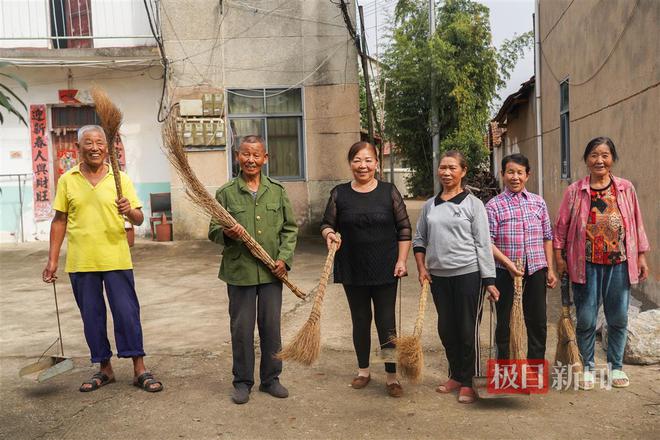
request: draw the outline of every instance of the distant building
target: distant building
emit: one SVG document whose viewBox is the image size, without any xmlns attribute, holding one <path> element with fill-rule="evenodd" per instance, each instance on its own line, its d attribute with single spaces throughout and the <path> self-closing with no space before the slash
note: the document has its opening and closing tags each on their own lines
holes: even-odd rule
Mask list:
<svg viewBox="0 0 660 440">
<path fill-rule="evenodd" d="M 27 115 L 29 128 L 8 115 L 0 132 L 0 205 L 0 241 L 47 240 L 52 201 L 59 174 L 77 163 L 75 132 L 80 126 L 97 121 L 88 91 L 94 83 L 104 88 L 125 114 L 120 138 L 125 154 L 126 171 L 133 179 L 148 216 L 150 193 L 170 192 L 175 238 L 206 238 L 208 221 L 185 197 L 184 188 L 163 154 L 159 120 L 173 110 L 185 139 L 192 168 L 211 193 L 235 175 L 237 169 L 232 156 L 242 135 L 261 134 L 266 140 L 270 158 L 266 173 L 285 183 L 302 232 L 315 234 L 331 187 L 351 176 L 344 158 L 349 146 L 359 139 L 357 53 L 337 4 L 321 0 L 284 0 L 273 6 L 270 2 L 247 3 L 198 0 L 192 3 L 172 0 L 135 0 L 28 0 L 5 3 L 0 14 L 0 60 L 16 64 L 6 70 L 23 78 L 29 84 L 27 93 L 15 84 L 8 84 L 36 113 Z M 30 128 L 43 126 L 37 141 Z M 137 232 L 144 235 L 150 232 L 148 221 Z M 355 23 L 354 6 L 348 8 Z"/>
</svg>

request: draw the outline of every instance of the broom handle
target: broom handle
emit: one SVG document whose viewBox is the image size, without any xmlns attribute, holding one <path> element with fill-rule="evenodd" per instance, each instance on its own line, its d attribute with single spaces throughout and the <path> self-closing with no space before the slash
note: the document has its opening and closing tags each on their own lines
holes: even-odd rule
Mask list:
<svg viewBox="0 0 660 440">
<path fill-rule="evenodd" d="M 64 353 L 61 328 L 59 310 L 55 282 L 52 283 L 53 287 L 54 297 L 55 301 L 58 329 L 60 346 L 61 356 L 64 357 Z"/>
<path fill-rule="evenodd" d="M 561 277 L 561 296 L 562 306 L 571 307 L 572 303 L 570 292 L 569 279 L 568 275 L 565 271 Z"/>
<path fill-rule="evenodd" d="M 317 320 L 320 316 L 320 312 L 323 300 L 334 261 L 335 255 L 337 248 L 337 242 L 333 241 L 328 252 L 320 278 L 319 283 L 310 316 L 315 315 Z M 337 235 L 339 239 L 341 234 L 337 233 Z"/>
<path fill-rule="evenodd" d="M 426 307 L 427 299 L 429 292 L 430 288 L 430 284 L 428 280 L 424 280 L 418 304 L 418 312 L 414 328 L 413 335 L 416 336 L 421 336 L 425 311 Z"/>
<path fill-rule="evenodd" d="M 244 232 L 240 237 L 252 254 L 265 264 L 271 271 L 275 266 L 275 262 L 273 259 L 253 237 L 244 228 Z M 277 278 L 284 284 L 299 298 L 304 299 L 307 295 L 288 280 L 288 276 L 286 273 L 282 276 Z M 233 219 L 229 213 L 226 214 Z M 234 218 L 234 222 L 237 223 L 235 220 Z"/>
<path fill-rule="evenodd" d="M 337 242 L 333 241 L 330 246 L 326 260 L 324 266 L 322 274 L 319 281 L 319 292 L 325 291 L 328 282 L 331 269 L 334 262 L 335 255 L 337 248 Z M 338 233 L 335 234 L 339 240 L 342 236 Z"/>
<path fill-rule="evenodd" d="M 120 171 L 115 148 L 114 144 L 116 135 L 111 135 L 111 139 L 108 140 L 108 148 L 110 159 L 110 163 L 112 168 L 115 185 L 118 199 L 122 199 L 121 179 L 120 175 Z"/>
</svg>

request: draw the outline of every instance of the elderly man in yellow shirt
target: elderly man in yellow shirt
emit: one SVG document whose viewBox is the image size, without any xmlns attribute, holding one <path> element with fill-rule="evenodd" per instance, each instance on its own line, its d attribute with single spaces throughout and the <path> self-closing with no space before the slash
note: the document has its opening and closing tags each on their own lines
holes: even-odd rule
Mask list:
<svg viewBox="0 0 660 440">
<path fill-rule="evenodd" d="M 91 392 L 115 380 L 111 362 L 112 353 L 107 336 L 106 309 L 103 293 L 104 285 L 113 318 L 118 357 L 131 357 L 134 365 L 134 377 L 133 384 L 149 392 L 161 391 L 164 387 L 145 367 L 139 304 L 135 289 L 131 257 L 124 227 L 124 218 L 136 225 L 142 224 L 144 217 L 133 184 L 126 174 L 121 173 L 121 184 L 124 197 L 117 199 L 112 168 L 106 163 L 107 153 L 107 139 L 101 126 L 87 125 L 78 130 L 79 164 L 60 177 L 53 207 L 56 213 L 51 224 L 49 258 L 42 275 L 44 282 L 55 282 L 61 246 L 66 235 L 68 242 L 65 271 L 69 273 L 74 295 L 83 321 L 85 337 L 90 350 L 92 363 L 100 363 L 100 370 L 80 386 L 80 392 Z"/>
</svg>

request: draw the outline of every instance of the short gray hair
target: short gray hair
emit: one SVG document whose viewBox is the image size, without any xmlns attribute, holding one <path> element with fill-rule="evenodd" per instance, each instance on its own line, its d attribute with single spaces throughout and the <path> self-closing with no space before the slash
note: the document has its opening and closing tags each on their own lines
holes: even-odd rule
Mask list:
<svg viewBox="0 0 660 440">
<path fill-rule="evenodd" d="M 263 137 L 258 135 L 246 135 L 241 139 L 240 144 L 241 145 L 245 143 L 250 144 L 260 143 L 265 149 L 265 141 Z"/>
<path fill-rule="evenodd" d="M 103 134 L 104 138 L 106 137 L 105 132 L 101 126 L 97 125 L 86 125 L 78 129 L 77 133 L 77 137 L 78 143 L 80 143 L 87 132 L 95 132 L 97 131 Z"/>
</svg>

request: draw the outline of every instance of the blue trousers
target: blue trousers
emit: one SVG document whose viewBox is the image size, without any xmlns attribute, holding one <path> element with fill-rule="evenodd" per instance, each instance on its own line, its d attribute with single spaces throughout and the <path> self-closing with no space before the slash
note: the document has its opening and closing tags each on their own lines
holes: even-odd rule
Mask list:
<svg viewBox="0 0 660 440">
<path fill-rule="evenodd" d="M 572 283 L 577 319 L 576 337 L 578 345 L 585 369 L 594 369 L 594 350 L 598 309 L 602 301 L 605 316 L 608 328 L 607 361 L 613 370 L 622 368 L 624 350 L 627 338 L 627 316 L 630 294 L 630 286 L 627 262 L 614 265 L 606 265 L 594 264 L 586 262 L 586 284 Z"/>
<path fill-rule="evenodd" d="M 90 350 L 92 363 L 97 363 L 109 360 L 113 356 L 107 336 L 107 313 L 103 293 L 104 285 L 112 314 L 118 357 L 125 357 L 144 356 L 142 331 L 140 319 L 140 308 L 135 289 L 134 279 L 132 269 L 100 272 L 78 272 L 69 274 L 75 299 L 80 310 L 84 328 L 85 337 Z"/>
</svg>

